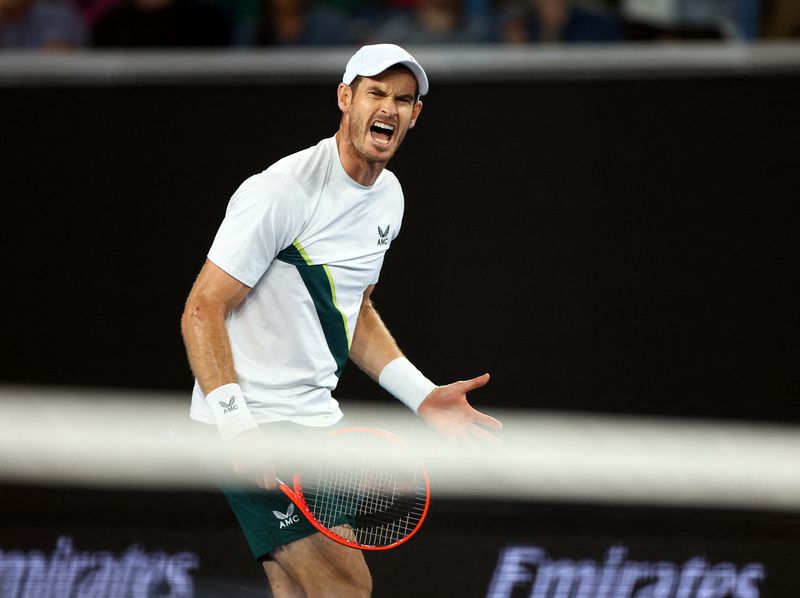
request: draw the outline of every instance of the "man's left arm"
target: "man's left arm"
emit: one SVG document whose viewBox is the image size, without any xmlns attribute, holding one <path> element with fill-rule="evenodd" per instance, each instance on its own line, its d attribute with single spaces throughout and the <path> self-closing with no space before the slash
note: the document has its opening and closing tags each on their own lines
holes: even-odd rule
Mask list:
<svg viewBox="0 0 800 598">
<path fill-rule="evenodd" d="M 375 309 L 370 297 L 375 285 L 370 285 L 364 293 L 354 336 L 350 350 L 350 358 L 355 364 L 383 387 L 417 413 L 430 427 L 450 439 L 494 439 L 495 437 L 483 428 L 501 429 L 502 425 L 498 420 L 474 409 L 467 401 L 467 393 L 485 385 L 489 379 L 489 373 L 472 379 L 441 386 L 434 385 L 404 357 L 395 340 Z"/>
</svg>

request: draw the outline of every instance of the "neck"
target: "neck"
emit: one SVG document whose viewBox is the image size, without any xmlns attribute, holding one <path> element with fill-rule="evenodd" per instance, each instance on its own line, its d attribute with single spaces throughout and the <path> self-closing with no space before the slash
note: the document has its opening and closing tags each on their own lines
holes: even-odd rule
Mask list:
<svg viewBox="0 0 800 598">
<path fill-rule="evenodd" d="M 347 134 L 346 129 L 342 125 L 336 135 L 336 142 L 341 163 L 345 171 L 351 179 L 363 186 L 372 186 L 385 167 L 385 162 L 371 162 L 365 159 L 355 147 Z"/>
</svg>

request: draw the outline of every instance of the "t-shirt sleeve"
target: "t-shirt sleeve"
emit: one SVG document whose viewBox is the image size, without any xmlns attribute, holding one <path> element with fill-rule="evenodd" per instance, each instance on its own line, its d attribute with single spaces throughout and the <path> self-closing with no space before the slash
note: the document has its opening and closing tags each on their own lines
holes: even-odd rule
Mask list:
<svg viewBox="0 0 800 598">
<path fill-rule="evenodd" d="M 399 195 L 399 199 L 396 210 L 396 225 L 394 228 L 391 240 L 393 241 L 396 239 L 399 234 L 402 224 L 404 213 L 404 196 L 401 188 Z"/>
<path fill-rule="evenodd" d="M 393 224 L 389 228 L 391 235 L 391 241 L 394 241 L 397 237 L 401 228 L 404 211 L 404 196 L 401 188 L 399 182 L 396 182 L 397 189 L 395 202 L 393 208 L 393 216 L 392 220 Z M 385 253 L 381 255 L 379 266 L 375 269 L 375 273 L 370 282 L 370 285 L 375 285 L 379 282 L 380 274 L 385 258 Z"/>
<path fill-rule="evenodd" d="M 219 228 L 207 258 L 230 275 L 251 288 L 255 286 L 280 251 L 292 243 L 302 229 L 304 221 L 304 203 L 293 181 L 287 176 L 267 171 L 246 180 L 233 195 L 228 205 L 225 217 Z"/>
</svg>

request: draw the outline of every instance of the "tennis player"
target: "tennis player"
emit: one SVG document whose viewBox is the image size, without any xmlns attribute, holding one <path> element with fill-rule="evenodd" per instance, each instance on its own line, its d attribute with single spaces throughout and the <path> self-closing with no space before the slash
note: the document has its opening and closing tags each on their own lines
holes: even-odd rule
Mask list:
<svg viewBox="0 0 800 598">
<path fill-rule="evenodd" d="M 236 439 L 294 426 L 319 429 L 334 425 L 343 415 L 332 393 L 348 358 L 432 427 L 448 438 L 494 438 L 486 428 L 499 429 L 500 422 L 468 405 L 467 393 L 488 383 L 489 375 L 437 387 L 404 356 L 370 300 L 386 253 L 401 228 L 404 200 L 399 181 L 385 166 L 399 148 L 408 130 L 417 124 L 429 85 L 424 69 L 409 53 L 394 44 L 364 46 L 350 58 L 338 89 L 338 105 L 342 113 L 338 133 L 309 148 L 289 156 L 246 180 L 231 198 L 225 216 L 186 303 L 181 328 L 195 381 L 190 414 L 194 420 L 216 425 L 223 438 Z M 282 492 L 276 490 L 272 468 L 256 460 L 234 463 L 237 470 L 256 482 L 252 491 L 224 491 L 256 559 L 262 562 L 275 597 L 355 597 L 371 595 L 371 578 L 361 552 L 342 546 L 317 533 Z"/>
</svg>

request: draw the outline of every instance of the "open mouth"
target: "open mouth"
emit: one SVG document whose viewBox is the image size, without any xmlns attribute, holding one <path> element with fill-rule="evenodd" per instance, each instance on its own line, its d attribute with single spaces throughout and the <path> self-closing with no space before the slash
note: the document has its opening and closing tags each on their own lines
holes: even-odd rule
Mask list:
<svg viewBox="0 0 800 598">
<path fill-rule="evenodd" d="M 371 135 L 374 140 L 382 144 L 388 144 L 391 140 L 393 136 L 395 128 L 394 125 L 378 121 L 375 121 L 370 128 Z"/>
</svg>

